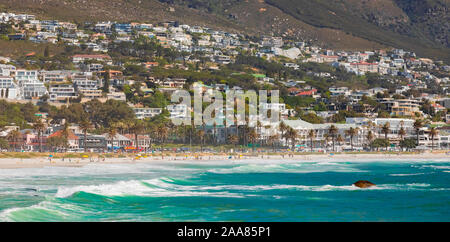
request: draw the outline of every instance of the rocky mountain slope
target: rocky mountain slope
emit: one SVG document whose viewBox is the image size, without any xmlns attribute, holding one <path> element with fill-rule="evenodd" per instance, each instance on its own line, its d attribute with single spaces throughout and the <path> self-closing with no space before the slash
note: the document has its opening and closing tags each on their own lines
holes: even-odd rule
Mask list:
<svg viewBox="0 0 450 242">
<path fill-rule="evenodd" d="M 96 20 L 142 21 L 156 22 L 170 20 L 177 20 L 190 24 L 214 27 L 230 31 L 237 31 L 249 34 L 271 34 L 281 35 L 287 38 L 292 38 L 315 42 L 325 47 L 340 49 L 370 49 L 388 47 L 395 47 L 416 51 L 419 55 L 450 61 L 450 42 L 449 38 L 450 26 L 450 0 L 0 0 L 0 8 L 4 10 L 30 12 L 42 17 L 81 21 Z"/>
</svg>

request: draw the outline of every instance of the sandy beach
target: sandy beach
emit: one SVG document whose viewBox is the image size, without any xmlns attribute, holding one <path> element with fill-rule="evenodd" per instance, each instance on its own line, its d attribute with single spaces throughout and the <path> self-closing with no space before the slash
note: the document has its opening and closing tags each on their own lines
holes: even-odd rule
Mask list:
<svg viewBox="0 0 450 242">
<path fill-rule="evenodd" d="M 354 162 L 375 161 L 413 160 L 450 160 L 450 153 L 440 152 L 442 153 L 391 154 L 393 153 L 383 154 L 384 153 L 369 154 L 336 154 L 332 155 L 328 154 L 291 155 L 287 154 L 283 155 L 267 155 L 263 154 L 255 155 L 236 155 L 232 156 L 222 155 L 207 155 L 199 156 L 195 155 L 175 156 L 167 155 L 163 157 L 160 155 L 145 156 L 138 159 L 133 157 L 115 158 L 99 158 L 95 156 L 91 158 L 55 158 L 41 157 L 25 159 L 23 158 L 0 158 L 0 169 L 34 168 L 49 167 L 81 167 L 90 164 L 135 164 L 161 161 L 182 162 L 188 162 L 192 163 L 208 161 L 248 161 L 266 163 L 273 161 L 300 162 L 331 162 L 346 162 L 350 161 Z"/>
</svg>

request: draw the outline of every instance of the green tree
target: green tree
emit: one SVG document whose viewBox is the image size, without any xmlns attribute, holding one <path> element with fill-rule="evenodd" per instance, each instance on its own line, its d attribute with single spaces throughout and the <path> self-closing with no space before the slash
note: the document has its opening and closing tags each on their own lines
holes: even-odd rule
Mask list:
<svg viewBox="0 0 450 242">
<path fill-rule="evenodd" d="M 110 79 L 110 73 L 109 71 L 105 71 L 103 74 L 103 83 L 104 81 L 102 89 L 103 93 L 109 93 Z"/>
<path fill-rule="evenodd" d="M 312 129 L 308 131 L 308 138 L 310 139 L 310 143 L 311 147 L 309 148 L 311 148 L 311 152 L 313 152 L 314 145 L 313 141 L 316 137 L 316 133 L 315 130 Z"/>
<path fill-rule="evenodd" d="M 387 141 L 386 144 L 390 143 L 389 142 L 388 138 L 388 134 L 389 134 L 391 130 L 390 129 L 390 125 L 387 121 L 381 128 L 381 132 L 385 135 L 385 140 Z M 386 149 L 387 151 L 387 147 L 386 145 Z"/>
<path fill-rule="evenodd" d="M 432 151 L 434 148 L 434 139 L 439 133 L 439 132 L 436 128 L 432 127 L 429 132 L 429 137 L 431 138 L 432 144 Z"/>
<path fill-rule="evenodd" d="M 114 139 L 118 133 L 117 128 L 117 126 L 115 125 L 111 125 L 108 129 L 107 135 L 110 140 L 111 144 L 111 151 L 114 152 Z"/>
<path fill-rule="evenodd" d="M 23 142 L 22 137 L 22 133 L 18 130 L 11 130 L 7 136 L 8 140 L 12 143 L 13 143 L 14 149 L 16 152 L 18 144 L 19 145 L 22 146 Z"/>
<path fill-rule="evenodd" d="M 335 151 L 335 142 L 336 136 L 338 132 L 338 130 L 335 125 L 331 125 L 328 129 L 328 133 L 329 135 L 332 139 L 333 151 Z"/>
<path fill-rule="evenodd" d="M 37 132 L 37 136 L 39 144 L 39 152 L 42 152 L 42 135 L 46 127 L 46 126 L 42 119 L 40 117 L 33 125 L 33 129 Z"/>
<path fill-rule="evenodd" d="M 46 58 L 50 57 L 50 53 L 49 46 L 47 45 L 44 50 L 44 57 Z"/>
<path fill-rule="evenodd" d="M 138 136 L 142 134 L 145 130 L 145 125 L 143 121 L 139 120 L 135 120 L 132 125 L 131 129 L 133 134 L 134 134 L 135 138 L 135 147 L 137 151 L 139 147 L 138 139 Z"/>
<path fill-rule="evenodd" d="M 400 143 L 401 147 L 406 148 L 408 150 L 412 149 L 416 147 L 416 140 L 414 139 L 403 139 Z"/>
<path fill-rule="evenodd" d="M 88 120 L 84 119 L 86 120 L 82 120 L 79 124 L 79 126 L 83 133 L 84 139 L 84 143 L 83 141 L 84 147 L 84 152 L 87 152 L 87 133 L 92 127 L 92 125 Z"/>
<path fill-rule="evenodd" d="M 353 140 L 354 136 L 358 134 L 359 130 L 360 129 L 351 127 L 350 129 L 345 131 L 345 134 L 350 137 L 350 141 L 352 152 L 353 150 Z"/>
<path fill-rule="evenodd" d="M 371 147 L 378 149 L 377 150 L 382 147 L 388 147 L 390 144 L 388 140 L 384 139 L 378 139 L 374 140 L 371 144 Z"/>
<path fill-rule="evenodd" d="M 6 139 L 2 138 L 0 138 L 0 150 L 8 150 L 10 148 L 9 143 Z"/>
<path fill-rule="evenodd" d="M 420 130 L 423 126 L 424 125 L 422 120 L 416 119 L 413 125 L 414 129 L 415 127 L 416 132 L 416 136 L 417 146 L 419 146 L 419 136 Z"/>
</svg>

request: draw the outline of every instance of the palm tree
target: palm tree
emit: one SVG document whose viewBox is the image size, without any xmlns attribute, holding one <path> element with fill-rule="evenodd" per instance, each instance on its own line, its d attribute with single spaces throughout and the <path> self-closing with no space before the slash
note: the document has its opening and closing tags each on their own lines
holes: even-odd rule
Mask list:
<svg viewBox="0 0 450 242">
<path fill-rule="evenodd" d="M 385 140 L 388 141 L 388 135 L 390 132 L 390 125 L 387 121 L 381 128 L 381 132 L 385 135 Z M 387 147 L 386 145 L 386 149 L 387 151 Z M 388 144 L 388 142 L 385 143 Z"/>
<path fill-rule="evenodd" d="M 46 126 L 42 119 L 40 118 L 33 124 L 33 128 L 37 133 L 39 145 L 39 152 L 42 152 L 42 134 L 44 131 Z"/>
<path fill-rule="evenodd" d="M 268 141 L 268 143 L 272 146 L 272 150 L 275 151 L 275 143 L 279 140 L 279 136 L 280 135 L 277 134 L 269 136 Z"/>
<path fill-rule="evenodd" d="M 69 138 L 70 132 L 70 127 L 68 122 L 66 121 L 64 124 L 63 129 L 61 134 L 62 134 L 63 139 L 65 143 L 63 145 L 65 153 L 67 150 Z"/>
<path fill-rule="evenodd" d="M 239 139 L 237 135 L 230 135 L 232 134 L 228 135 L 228 142 L 231 142 L 229 143 L 234 144 L 235 150 L 236 148 L 236 146 L 239 141 Z"/>
<path fill-rule="evenodd" d="M 114 139 L 117 134 L 118 133 L 117 128 L 115 125 L 111 125 L 108 130 L 108 131 L 107 135 L 110 140 L 111 144 L 111 151 L 114 152 Z"/>
<path fill-rule="evenodd" d="M 311 152 L 313 152 L 314 145 L 313 141 L 316 137 L 316 133 L 315 130 L 312 129 L 308 131 L 308 137 L 310 140 L 311 148 Z"/>
<path fill-rule="evenodd" d="M 258 120 L 256 125 L 257 127 L 257 131 L 256 129 L 257 135 L 257 139 L 260 146 L 262 145 L 262 138 L 261 140 L 262 134 L 262 123 Z"/>
<path fill-rule="evenodd" d="M 119 122 L 114 123 L 114 125 L 120 133 L 120 134 L 124 134 L 125 124 L 125 123 L 121 121 L 117 121 Z"/>
<path fill-rule="evenodd" d="M 338 143 L 339 147 L 342 143 L 343 142 L 345 141 L 341 134 L 338 134 L 337 139 L 336 137 L 336 142 Z"/>
<path fill-rule="evenodd" d="M 293 149 L 295 144 L 295 140 L 297 139 L 298 135 L 297 131 L 294 129 L 290 127 L 289 127 L 285 134 L 286 141 L 290 140 L 292 145 L 292 149 Z"/>
<path fill-rule="evenodd" d="M 285 136 L 285 132 L 287 131 L 288 127 L 282 120 L 279 125 L 279 129 L 281 133 L 281 137 L 284 138 Z"/>
<path fill-rule="evenodd" d="M 18 150 L 17 149 L 17 145 L 22 139 L 22 133 L 18 130 L 13 130 L 8 134 L 7 139 L 12 142 L 13 142 L 14 146 L 14 151 Z"/>
<path fill-rule="evenodd" d="M 330 135 L 327 133 L 325 135 L 324 133 L 324 138 L 321 142 L 323 147 L 323 142 L 326 150 L 327 148 L 328 150 L 328 146 L 329 142 L 331 139 Z"/>
<path fill-rule="evenodd" d="M 82 131 L 83 131 L 84 139 L 84 152 L 87 152 L 87 134 L 88 130 L 92 128 L 92 126 L 90 122 L 86 119 L 84 119 L 80 122 L 79 126 Z"/>
<path fill-rule="evenodd" d="M 198 130 L 197 133 L 197 135 L 200 141 L 201 147 L 201 152 L 203 152 L 204 141 L 205 139 L 205 131 L 203 130 Z"/>
<path fill-rule="evenodd" d="M 417 147 L 419 144 L 419 134 L 420 130 L 423 126 L 424 125 L 422 120 L 417 119 L 417 121 L 416 119 L 413 125 L 416 131 L 417 141 Z"/>
<path fill-rule="evenodd" d="M 267 145 L 268 139 L 272 134 L 271 130 L 272 126 L 269 124 L 270 125 L 265 125 L 264 127 L 266 132 L 269 132 L 267 137 L 267 134 L 264 141 L 265 145 L 266 143 Z"/>
<path fill-rule="evenodd" d="M 338 131 L 339 130 L 335 127 L 337 126 L 331 125 L 328 130 L 328 134 L 330 135 L 332 139 L 333 151 L 335 151 L 335 141 L 336 135 Z"/>
<path fill-rule="evenodd" d="M 402 144 L 403 139 L 404 141 L 404 137 L 406 134 L 406 132 L 404 128 L 402 127 L 401 127 L 398 134 L 400 138 L 400 144 Z M 403 146 L 402 149 L 403 151 Z"/>
<path fill-rule="evenodd" d="M 369 130 L 366 137 L 369 144 L 371 151 L 372 149 L 372 144 L 371 146 L 373 139 L 374 141 L 374 135 L 372 131 L 370 130 Z"/>
<path fill-rule="evenodd" d="M 143 133 L 143 132 L 145 129 L 144 123 L 140 120 L 135 120 L 132 125 L 131 130 L 135 137 L 135 145 L 136 151 L 138 151 L 139 145 L 138 140 L 139 142 L 138 136 Z"/>
<path fill-rule="evenodd" d="M 159 125 L 157 129 L 157 133 L 161 146 L 161 151 L 163 154 L 164 150 L 164 146 L 165 142 L 168 137 L 169 133 L 169 131 L 166 125 L 162 124 L 163 125 Z"/>
<path fill-rule="evenodd" d="M 249 140 L 252 144 L 252 150 L 254 153 L 255 149 L 255 145 L 258 137 L 258 135 L 255 129 L 251 128 L 253 129 L 250 129 L 247 135 Z"/>
<path fill-rule="evenodd" d="M 152 147 L 153 143 L 153 139 L 156 135 L 155 134 L 157 133 L 157 129 L 156 124 L 155 124 L 152 122 L 147 122 L 146 125 L 145 130 L 147 134 L 149 137 L 150 144 L 149 145 L 151 150 L 153 149 Z"/>
<path fill-rule="evenodd" d="M 435 136 L 437 136 L 439 132 L 436 128 L 433 127 L 430 129 L 429 136 L 431 138 L 432 142 L 432 150 L 434 150 L 434 140 Z"/>
<path fill-rule="evenodd" d="M 353 150 L 353 140 L 354 136 L 358 133 L 359 129 L 357 128 L 350 127 L 350 129 L 345 131 L 345 134 L 350 137 L 350 141 L 352 152 Z"/>
</svg>

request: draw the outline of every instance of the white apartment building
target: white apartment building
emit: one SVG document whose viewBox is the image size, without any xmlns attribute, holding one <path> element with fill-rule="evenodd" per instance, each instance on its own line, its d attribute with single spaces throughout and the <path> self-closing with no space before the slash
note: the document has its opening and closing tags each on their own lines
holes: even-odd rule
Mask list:
<svg viewBox="0 0 450 242">
<path fill-rule="evenodd" d="M 20 95 L 22 99 L 31 99 L 38 98 L 48 93 L 47 89 L 44 85 L 44 83 L 39 80 L 38 77 L 38 71 L 36 70 L 17 70 L 15 76 L 16 82 L 17 82 L 20 89 Z"/>
<path fill-rule="evenodd" d="M 66 82 L 71 78 L 71 74 L 73 74 L 69 71 L 55 70 L 57 71 L 41 71 L 40 74 L 44 83 L 61 83 Z"/>
<path fill-rule="evenodd" d="M 179 104 L 175 105 L 169 105 L 167 106 L 167 110 L 170 112 L 171 118 L 178 118 L 180 119 L 188 117 L 188 112 L 190 112 L 185 104 Z"/>
<path fill-rule="evenodd" d="M 91 73 L 86 73 L 88 74 L 81 74 L 73 76 L 73 78 L 72 82 L 73 82 L 76 89 L 79 90 L 96 90 L 100 88 L 102 84 L 101 85 L 101 80 L 95 80 Z"/>
<path fill-rule="evenodd" d="M 135 114 L 137 119 L 141 119 L 151 118 L 161 114 L 162 112 L 162 108 L 133 108 L 133 110 Z"/>
<path fill-rule="evenodd" d="M 0 76 L 0 98 L 15 99 L 17 98 L 18 94 L 18 90 L 16 85 L 14 82 L 12 77 L 6 76 Z"/>
<path fill-rule="evenodd" d="M 50 101 L 57 102 L 64 102 L 69 98 L 73 98 L 77 97 L 77 94 L 74 87 L 73 88 L 73 84 L 55 84 L 50 86 L 49 91 Z"/>
</svg>

